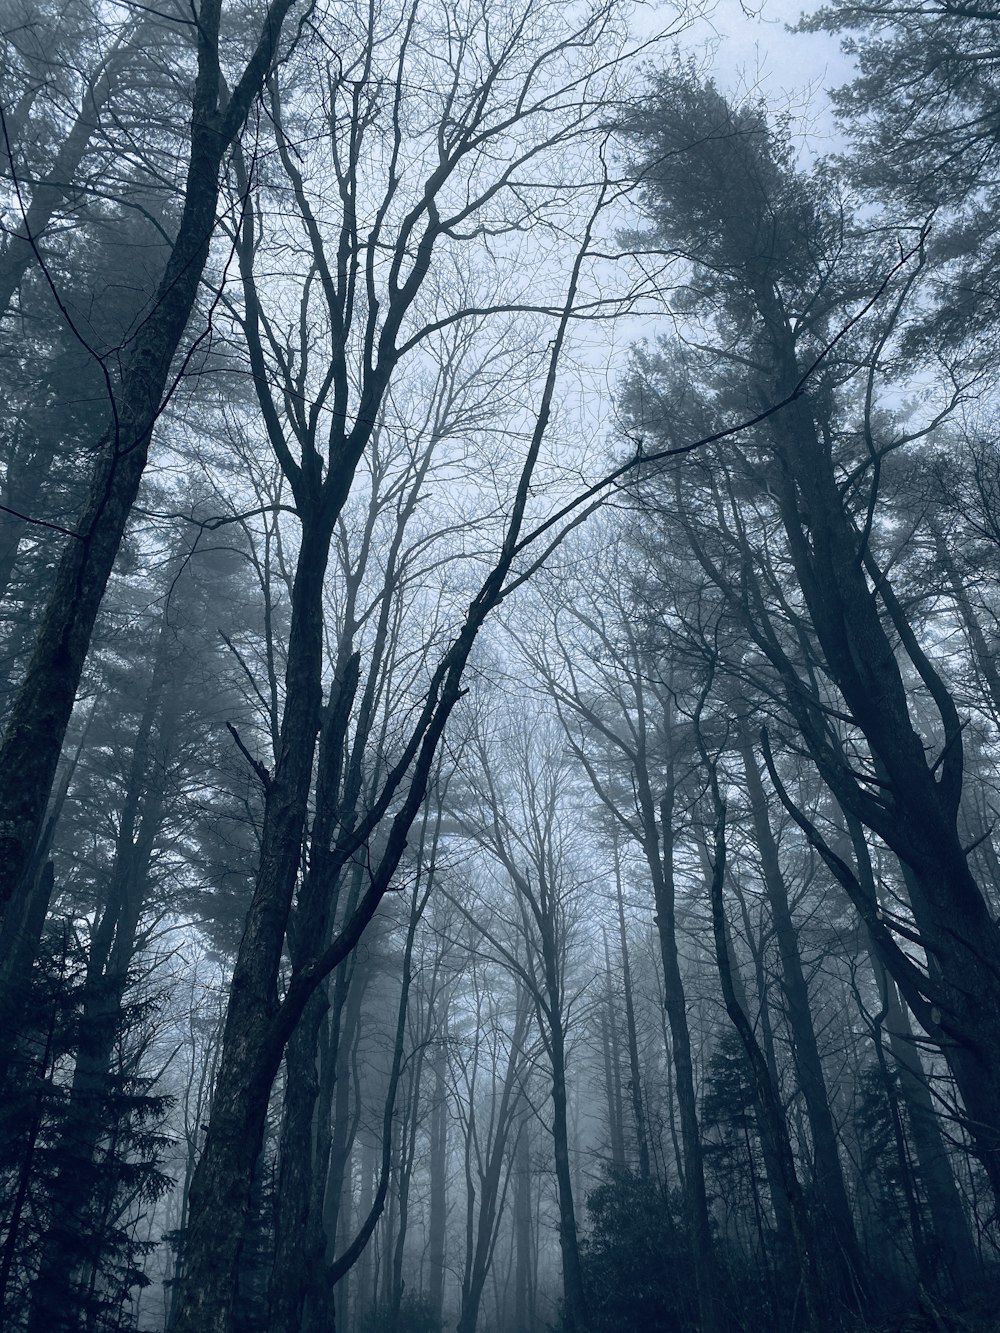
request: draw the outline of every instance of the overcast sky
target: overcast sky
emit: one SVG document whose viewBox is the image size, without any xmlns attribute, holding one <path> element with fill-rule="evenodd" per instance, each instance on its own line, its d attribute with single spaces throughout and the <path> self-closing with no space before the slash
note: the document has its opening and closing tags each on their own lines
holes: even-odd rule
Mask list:
<svg viewBox="0 0 1000 1333">
<path fill-rule="evenodd" d="M 756 87 L 777 107 L 788 107 L 802 121 L 801 130 L 812 152 L 830 151 L 838 141 L 832 120 L 826 90 L 846 82 L 851 76 L 851 63 L 841 54 L 839 37 L 826 34 L 805 34 L 786 31 L 804 13 L 818 8 L 818 0 L 757 0 L 751 7 L 758 12 L 748 15 L 737 0 L 718 0 L 709 19 L 700 21 L 691 31 L 688 43 L 709 53 L 717 82 L 730 93 Z"/>
</svg>

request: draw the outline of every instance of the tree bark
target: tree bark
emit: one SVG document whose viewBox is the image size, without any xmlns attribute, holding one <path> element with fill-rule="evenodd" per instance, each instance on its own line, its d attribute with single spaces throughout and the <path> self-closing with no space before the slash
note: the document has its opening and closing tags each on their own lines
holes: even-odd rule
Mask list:
<svg viewBox="0 0 1000 1333">
<path fill-rule="evenodd" d="M 304 522 L 292 598 L 292 612 L 286 672 L 286 700 L 274 770 L 267 783 L 261 851 L 254 892 L 230 985 L 222 1054 L 205 1145 L 191 1184 L 188 1225 L 181 1254 L 180 1292 L 173 1315 L 175 1333 L 229 1333 L 242 1241 L 248 1213 L 253 1170 L 261 1148 L 268 1099 L 284 1050 L 270 1039 L 278 1004 L 276 985 L 300 858 L 321 711 L 320 686 L 323 646 L 322 593 L 329 548 L 329 532 L 324 524 Z"/>
<path fill-rule="evenodd" d="M 787 1199 L 800 1270 L 809 1327 L 816 1333 L 823 1333 L 829 1326 L 815 1251 L 815 1237 L 798 1179 L 786 1121 L 779 1093 L 771 1080 L 766 1061 L 736 993 L 728 947 L 723 894 L 726 860 L 725 813 L 713 771 L 711 779 L 717 814 L 709 891 L 711 906 L 716 959 L 725 1006 L 750 1062 L 763 1124 L 771 1142 L 771 1149 L 779 1165 L 783 1190 Z"/>
<path fill-rule="evenodd" d="M 522 1125 L 515 1152 L 514 1229 L 515 1268 L 514 1276 L 515 1290 L 515 1333 L 534 1333 L 535 1320 L 534 1315 L 534 1265 L 535 1251 L 532 1241 L 532 1204 L 530 1138 L 528 1126 Z"/>
<path fill-rule="evenodd" d="M 428 1297 L 432 1312 L 439 1322 L 443 1319 L 445 1285 L 447 1198 L 448 1108 L 445 1077 L 447 1066 L 447 1008 L 445 1008 L 439 1027 L 439 1035 L 433 1058 L 434 1086 L 431 1115 L 429 1156 L 430 1190 L 428 1228 Z"/>
<path fill-rule="evenodd" d="M 139 486 L 176 351 L 188 325 L 215 230 L 220 171 L 224 155 L 240 131 L 272 65 L 282 25 L 295 0 L 272 0 L 255 53 L 222 111 L 224 88 L 217 50 L 222 0 L 202 0 L 198 20 L 198 70 L 193 97 L 189 154 L 182 217 L 162 279 L 147 316 L 137 328 L 117 390 L 110 386 L 112 423 L 98 447 L 88 498 L 75 537 L 68 539 L 42 619 L 31 661 L 13 704 L 0 753 L 0 913 L 25 894 L 24 880 L 44 815 L 96 618 Z"/>
<path fill-rule="evenodd" d="M 743 730 L 739 743 L 764 881 L 782 969 L 782 985 L 798 1084 L 805 1102 L 813 1148 L 814 1192 L 822 1229 L 830 1239 L 823 1251 L 833 1289 L 846 1308 L 856 1308 L 865 1295 L 866 1275 L 847 1194 L 821 1058 L 812 1019 L 811 1005 L 777 845 L 771 829 L 768 803 L 749 738 Z"/>
<path fill-rule="evenodd" d="M 927 1203 L 934 1248 L 944 1267 L 955 1299 L 961 1300 L 977 1287 L 981 1273 L 967 1213 L 962 1203 L 941 1130 L 941 1124 L 905 1006 L 900 999 L 896 985 L 887 972 L 870 933 L 866 930 L 869 955 L 885 1016 L 884 1024 L 899 1080 L 900 1090 L 908 1111 L 909 1125 Z M 874 902 L 878 898 L 867 842 L 859 822 L 849 816 L 846 820 L 860 881 Z"/>
<path fill-rule="evenodd" d="M 709 1216 L 702 1147 L 698 1122 L 693 1060 L 684 987 L 679 965 L 676 925 L 673 819 L 674 786 L 672 770 L 666 778 L 666 791 L 660 802 L 658 823 L 652 808 L 644 810 L 644 849 L 653 884 L 657 930 L 664 981 L 664 1004 L 669 1025 L 684 1169 L 683 1184 L 692 1233 L 701 1333 L 715 1333 L 721 1326 L 718 1298 L 719 1290 Z"/>
</svg>

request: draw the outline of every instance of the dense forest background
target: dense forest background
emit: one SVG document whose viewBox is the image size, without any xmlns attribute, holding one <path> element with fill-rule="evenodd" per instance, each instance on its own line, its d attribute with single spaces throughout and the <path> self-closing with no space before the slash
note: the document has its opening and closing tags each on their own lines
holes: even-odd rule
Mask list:
<svg viewBox="0 0 1000 1333">
<path fill-rule="evenodd" d="M 1000 453 L 997 438 L 1000 10 L 993 0 L 843 0 L 807 13 L 783 50 L 823 35 L 853 73 L 833 97 L 836 156 L 817 156 L 814 126 L 758 88 L 714 82 L 697 24 L 737 22 L 734 10 L 634 9 L 616 0 L 164 0 L 1 0 L 0 123 L 0 1327 L 13 1333 L 439 1333 L 764 1333 L 995 1329 L 1000 1258 Z"/>
</svg>

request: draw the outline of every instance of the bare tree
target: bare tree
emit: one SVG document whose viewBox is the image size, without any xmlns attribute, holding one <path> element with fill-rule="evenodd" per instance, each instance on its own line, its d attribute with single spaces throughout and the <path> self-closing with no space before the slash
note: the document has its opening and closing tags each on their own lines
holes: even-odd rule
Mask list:
<svg viewBox="0 0 1000 1333">
<path fill-rule="evenodd" d="M 566 804 L 568 771 L 557 759 L 558 731 L 537 711 L 490 735 L 476 738 L 477 771 L 473 780 L 474 800 L 460 819 L 466 831 L 490 855 L 513 890 L 513 902 L 508 909 L 495 909 L 495 922 L 478 925 L 498 959 L 513 973 L 531 1001 L 551 1083 L 551 1125 L 557 1193 L 565 1320 L 572 1331 L 585 1333 L 588 1323 L 571 1157 L 568 1052 L 572 1011 L 579 994 L 574 993 L 569 951 L 574 920 L 573 891 L 577 885 L 571 858 L 571 813 Z"/>
<path fill-rule="evenodd" d="M 424 796 L 444 728 L 463 691 L 462 675 L 486 616 L 527 573 L 521 553 L 534 538 L 529 526 L 534 473 L 551 415 L 559 357 L 578 304 L 595 219 L 609 195 L 599 160 L 581 154 L 600 142 L 607 87 L 617 68 L 611 4 L 567 27 L 551 7 L 551 32 L 535 4 L 493 26 L 492 17 L 471 18 L 451 10 L 346 15 L 339 57 L 332 63 L 318 39 L 300 65 L 271 80 L 268 103 L 285 198 L 292 199 L 303 281 L 294 299 L 291 344 L 279 337 L 287 288 L 267 293 L 259 277 L 272 247 L 289 254 L 285 216 L 269 221 L 248 174 L 240 193 L 247 203 L 236 240 L 243 282 L 242 328 L 262 419 L 287 484 L 298 527 L 280 726 L 273 768 L 258 768 L 266 795 L 260 863 L 231 987 L 225 1042 L 204 1153 L 192 1183 L 177 1330 L 228 1328 L 248 1189 L 262 1137 L 267 1097 L 288 1041 L 316 988 L 353 950 L 395 875 Z M 461 592 L 465 612 L 444 601 L 443 648 L 418 674 L 394 746 L 365 811 L 350 811 L 309 847 L 309 865 L 320 871 L 316 892 L 331 894 L 354 856 L 367 847 L 363 893 L 330 942 L 297 957 L 280 1001 L 277 984 L 308 823 L 316 744 L 323 724 L 324 600 L 331 542 L 404 361 L 453 327 L 492 311 L 508 316 L 513 307 L 553 319 L 553 338 L 518 406 L 526 442 L 519 460 L 499 479 L 503 511 L 484 526 L 480 569 Z M 497 249 L 529 224 L 539 236 L 547 223 L 532 182 L 571 148 L 582 168 L 565 193 L 579 210 L 582 242 L 561 259 L 562 290 L 546 303 L 486 290 L 463 301 L 434 282 L 438 263 L 454 273 L 462 247 L 486 235 Z M 337 670 L 327 712 L 338 719 L 350 715 L 352 683 Z M 429 79 L 425 102 L 407 99 L 409 83 Z M 295 140 L 313 145 L 308 154 L 292 151 Z"/>
</svg>

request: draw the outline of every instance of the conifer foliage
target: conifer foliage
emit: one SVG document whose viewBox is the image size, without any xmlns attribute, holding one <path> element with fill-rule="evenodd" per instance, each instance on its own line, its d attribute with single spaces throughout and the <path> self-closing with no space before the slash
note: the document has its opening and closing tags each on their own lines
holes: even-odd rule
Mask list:
<svg viewBox="0 0 1000 1333">
<path fill-rule="evenodd" d="M 757 93 L 734 95 L 683 52 L 690 12 L 664 13 L 660 37 L 618 0 L 173 3 L 161 7 L 11 0 L 0 8 L 0 1276 L 0 1327 L 17 1333 L 772 1333 L 987 1333 L 1000 1290 L 1000 635 L 996 356 L 997 23 L 989 4 L 833 1 L 801 25 L 843 37 L 857 74 L 833 99 L 848 146 L 831 160 L 803 153 L 795 120 Z M 608 376 L 601 358 L 640 314 L 654 331 Z"/>
</svg>

